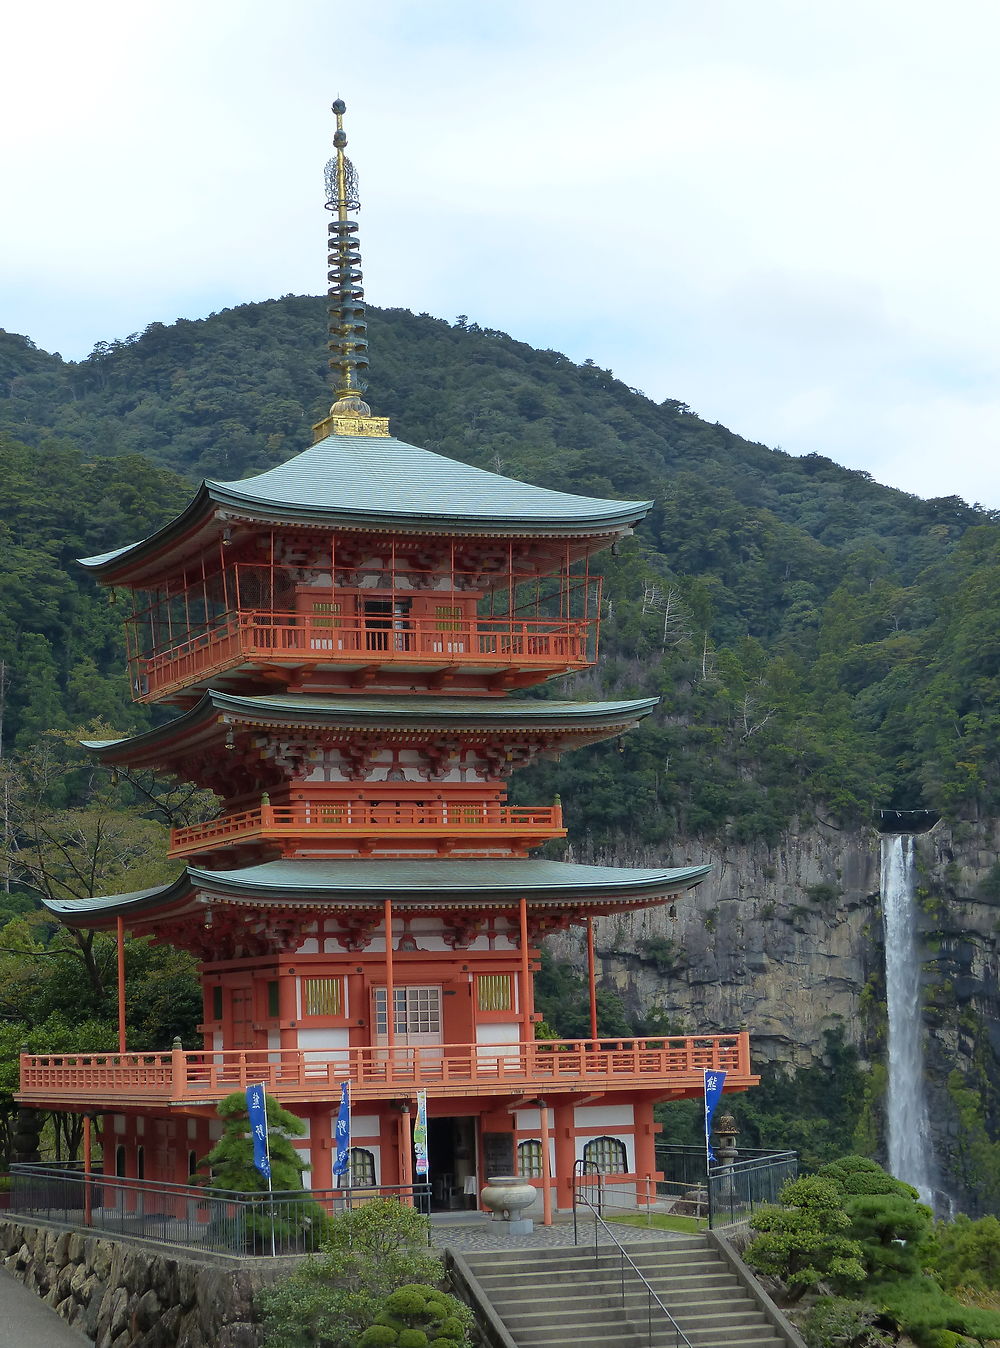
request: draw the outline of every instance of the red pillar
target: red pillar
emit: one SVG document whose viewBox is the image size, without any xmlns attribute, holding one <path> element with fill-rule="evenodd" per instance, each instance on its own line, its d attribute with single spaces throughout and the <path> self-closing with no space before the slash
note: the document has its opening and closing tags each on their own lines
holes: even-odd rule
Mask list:
<svg viewBox="0 0 1000 1348">
<path fill-rule="evenodd" d="M 532 999 L 530 982 L 531 978 L 528 942 L 528 929 L 526 899 L 522 896 L 519 901 L 520 959 L 519 1011 L 522 1024 L 522 1043 L 529 1043 L 534 1038 L 530 1020 Z"/>
<path fill-rule="evenodd" d="M 125 1000 L 124 930 L 123 918 L 120 913 L 116 918 L 117 936 L 117 972 L 118 994 L 118 1052 L 123 1055 L 126 1051 Z"/>
<path fill-rule="evenodd" d="M 575 1110 L 573 1104 L 557 1104 L 553 1108 L 553 1128 L 555 1144 L 555 1179 L 556 1207 L 563 1210 L 572 1208 L 575 1158 L 575 1139 L 573 1130 L 575 1125 Z"/>
<path fill-rule="evenodd" d="M 85 1114 L 83 1120 L 84 1184 L 84 1225 L 89 1227 L 92 1223 L 92 1183 L 91 1179 L 92 1161 L 92 1122 L 90 1114 Z"/>
<path fill-rule="evenodd" d="M 335 1187 L 332 1171 L 333 1149 L 331 1119 L 328 1107 L 309 1113 L 309 1133 L 310 1159 L 312 1167 L 310 1178 L 312 1188 L 317 1191 L 329 1190 Z"/>
<path fill-rule="evenodd" d="M 413 1186 L 412 1150 L 412 1130 L 410 1108 L 408 1100 L 401 1105 L 399 1136 L 399 1152 L 400 1182 L 403 1187 Z M 400 1196 L 407 1204 L 412 1205 L 412 1196 L 404 1193 Z"/>
<path fill-rule="evenodd" d="M 391 1050 L 394 1045 L 394 973 L 392 939 L 392 900 L 386 897 L 384 904 L 385 956 L 386 1000 L 386 1046 Z M 390 1052 L 389 1072 L 391 1076 L 392 1066 L 392 1056 Z"/>
<path fill-rule="evenodd" d="M 543 1208 L 543 1225 L 548 1226 L 552 1225 L 552 1170 L 550 1154 L 550 1131 L 549 1110 L 545 1101 L 539 1101 L 542 1162 Z"/>
<path fill-rule="evenodd" d="M 277 971 L 278 983 L 279 1040 L 283 1063 L 291 1059 L 291 1052 L 298 1047 L 298 1028 L 292 1028 L 290 1023 L 298 1021 L 297 990 L 297 977 L 286 969 L 279 966 Z"/>
<path fill-rule="evenodd" d="M 588 972 L 590 1007 L 590 1032 L 592 1041 L 596 1041 L 598 1036 L 596 990 L 596 975 L 593 924 L 593 915 L 588 915 L 586 921 Z"/>
<path fill-rule="evenodd" d="M 653 1120 L 653 1105 L 649 1101 L 639 1100 L 634 1103 L 634 1137 L 637 1204 L 645 1205 L 655 1199 L 655 1181 L 658 1174 L 656 1163 L 655 1147 L 656 1127 Z"/>
</svg>

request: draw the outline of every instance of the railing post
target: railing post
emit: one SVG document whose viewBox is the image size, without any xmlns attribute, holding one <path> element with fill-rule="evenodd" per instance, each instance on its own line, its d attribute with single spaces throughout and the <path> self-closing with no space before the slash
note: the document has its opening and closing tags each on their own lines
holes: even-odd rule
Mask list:
<svg viewBox="0 0 1000 1348">
<path fill-rule="evenodd" d="M 186 1062 L 181 1039 L 176 1035 L 172 1042 L 171 1053 L 171 1071 L 172 1095 L 175 1100 L 182 1098 L 186 1093 L 187 1086 L 186 1071 Z"/>
</svg>

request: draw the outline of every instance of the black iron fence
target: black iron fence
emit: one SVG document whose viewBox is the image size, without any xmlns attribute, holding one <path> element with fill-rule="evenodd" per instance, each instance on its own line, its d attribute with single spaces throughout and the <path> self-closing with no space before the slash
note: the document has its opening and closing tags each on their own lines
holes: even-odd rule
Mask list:
<svg viewBox="0 0 1000 1348">
<path fill-rule="evenodd" d="M 430 1185 L 392 1186 L 359 1186 L 334 1190 L 239 1193 L 194 1186 L 135 1180 L 84 1172 L 81 1162 L 54 1164 L 14 1164 L 11 1168 L 10 1215 L 118 1236 L 232 1255 L 296 1255 L 318 1250 L 330 1218 L 377 1197 L 392 1198 L 430 1215 Z"/>
<path fill-rule="evenodd" d="M 703 1147 L 659 1144 L 656 1149 L 657 1168 L 664 1174 L 663 1189 L 681 1194 L 674 1206 L 689 1215 L 706 1216 L 711 1227 L 725 1226 L 746 1220 L 757 1208 L 778 1202 L 778 1194 L 785 1183 L 798 1176 L 798 1158 L 795 1152 L 758 1149 L 741 1149 L 735 1162 L 712 1166 L 706 1179 L 706 1153 Z"/>
</svg>

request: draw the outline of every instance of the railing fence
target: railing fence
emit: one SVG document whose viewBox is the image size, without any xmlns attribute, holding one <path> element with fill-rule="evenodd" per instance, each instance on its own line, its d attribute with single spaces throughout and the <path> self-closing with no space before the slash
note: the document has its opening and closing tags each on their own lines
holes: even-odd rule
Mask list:
<svg viewBox="0 0 1000 1348">
<path fill-rule="evenodd" d="M 680 1194 L 670 1206 L 679 1215 L 706 1216 L 711 1227 L 725 1226 L 746 1220 L 757 1208 L 777 1202 L 781 1187 L 798 1174 L 798 1157 L 796 1152 L 743 1148 L 734 1162 L 713 1166 L 706 1184 L 706 1155 L 703 1147 L 660 1143 L 656 1149 L 657 1168 L 663 1173 L 662 1189 Z"/>
<path fill-rule="evenodd" d="M 137 1180 L 84 1171 L 82 1161 L 56 1164 L 12 1164 L 10 1214 L 111 1235 L 231 1255 L 298 1255 L 318 1250 L 327 1220 L 377 1197 L 391 1197 L 429 1216 L 432 1186 L 428 1183 L 400 1186 L 357 1186 L 341 1189 L 243 1193 L 215 1190 L 200 1186 Z"/>
</svg>

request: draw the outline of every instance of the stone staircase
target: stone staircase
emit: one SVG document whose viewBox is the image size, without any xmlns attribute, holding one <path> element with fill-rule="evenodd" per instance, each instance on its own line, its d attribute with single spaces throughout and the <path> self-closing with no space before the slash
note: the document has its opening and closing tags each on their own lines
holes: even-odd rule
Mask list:
<svg viewBox="0 0 1000 1348">
<path fill-rule="evenodd" d="M 685 1343 L 653 1303 L 651 1338 L 647 1316 L 648 1295 L 626 1263 L 624 1306 L 622 1299 L 621 1260 L 617 1249 L 603 1245 L 596 1259 L 593 1245 L 574 1248 L 491 1252 L 465 1255 L 464 1262 L 516 1348 L 663 1348 Z M 630 1244 L 628 1253 L 694 1348 L 787 1348 L 802 1341 L 773 1321 L 720 1250 L 702 1234 L 652 1243 Z"/>
</svg>

